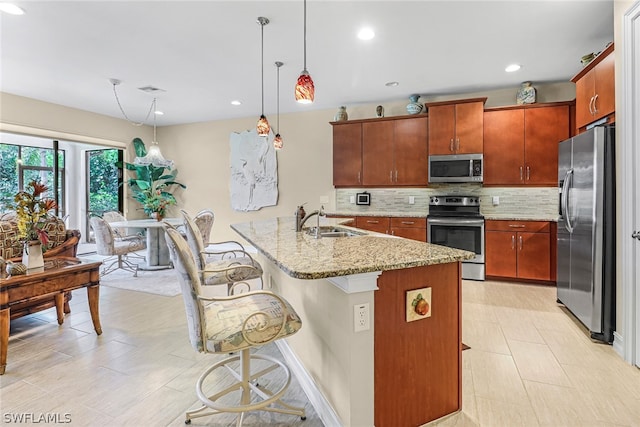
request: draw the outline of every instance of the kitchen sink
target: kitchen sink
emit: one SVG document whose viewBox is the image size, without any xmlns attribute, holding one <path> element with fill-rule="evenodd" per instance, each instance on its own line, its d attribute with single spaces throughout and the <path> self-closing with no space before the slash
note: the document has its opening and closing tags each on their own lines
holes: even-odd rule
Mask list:
<svg viewBox="0 0 640 427">
<path fill-rule="evenodd" d="M 332 226 L 323 226 L 319 227 L 319 237 L 352 237 L 357 236 L 366 235 L 367 233 L 355 231 L 350 229 Z M 316 232 L 316 227 L 311 227 L 307 229 L 307 234 L 315 236 Z"/>
</svg>

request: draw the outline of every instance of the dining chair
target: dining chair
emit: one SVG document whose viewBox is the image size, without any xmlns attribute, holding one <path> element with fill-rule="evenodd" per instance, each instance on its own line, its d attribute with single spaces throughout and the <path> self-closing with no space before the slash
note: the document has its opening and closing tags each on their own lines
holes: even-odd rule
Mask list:
<svg viewBox="0 0 640 427">
<path fill-rule="evenodd" d="M 246 281 L 254 279 L 260 279 L 260 288 L 263 288 L 263 270 L 261 266 L 243 247 L 239 242 L 229 241 L 220 243 L 237 243 L 237 248 L 214 249 L 206 248 L 199 230 L 194 221 L 185 210 L 181 210 L 184 220 L 184 230 L 187 242 L 201 275 L 201 279 L 205 285 L 214 285 L 227 284 L 227 295 L 244 290 L 250 290 L 250 286 Z M 231 270 L 225 270 L 226 266 L 238 267 Z"/>
<path fill-rule="evenodd" d="M 271 292 L 262 290 L 221 297 L 207 297 L 203 295 L 203 284 L 191 250 L 179 231 L 167 224 L 163 224 L 169 252 L 179 280 L 184 302 L 191 345 L 197 352 L 229 355 L 222 360 L 216 358 L 214 364 L 203 372 L 196 382 L 196 393 L 202 405 L 197 409 L 186 412 L 185 424 L 190 424 L 192 419 L 222 413 L 238 413 L 236 425 L 241 427 L 246 411 L 267 411 L 300 416 L 302 420 L 306 419 L 304 408 L 293 407 L 281 400 L 291 381 L 290 371 L 283 362 L 269 355 L 251 353 L 252 349 L 295 334 L 303 326 L 300 317 L 285 299 Z M 277 390 L 267 390 L 265 384 L 281 384 Z M 231 375 L 232 385 L 221 376 L 226 373 Z M 253 362 L 258 362 L 258 369 L 251 370 Z"/>
<path fill-rule="evenodd" d="M 109 223 L 127 221 L 127 218 L 121 213 L 117 211 L 107 211 L 102 214 L 102 218 Z M 142 235 L 140 233 L 132 234 L 127 234 L 127 228 L 123 227 L 111 227 L 116 237 L 120 239 L 136 238 Z"/>
<path fill-rule="evenodd" d="M 130 261 L 129 257 L 137 251 L 146 249 L 146 244 L 144 239 L 140 236 L 121 239 L 115 237 L 116 235 L 106 220 L 97 216 L 93 216 L 89 219 L 91 228 L 93 229 L 96 242 L 96 250 L 98 255 L 110 257 L 103 260 L 101 275 L 102 277 L 118 269 L 133 272 L 133 276 L 137 278 L 138 265 Z M 134 254 L 138 257 L 140 255 Z"/>
</svg>

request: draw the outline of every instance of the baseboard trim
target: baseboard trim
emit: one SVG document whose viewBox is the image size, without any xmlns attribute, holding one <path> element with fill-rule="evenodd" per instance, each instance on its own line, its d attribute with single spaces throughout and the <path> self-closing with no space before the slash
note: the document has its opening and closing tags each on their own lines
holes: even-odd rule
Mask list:
<svg viewBox="0 0 640 427">
<path fill-rule="evenodd" d="M 319 389 L 311 376 L 292 350 L 286 340 L 277 340 L 275 343 L 282 354 L 290 370 L 299 382 L 302 389 L 304 391 L 319 417 L 325 426 L 342 426 L 343 424 L 338 415 L 325 397 Z"/>
<path fill-rule="evenodd" d="M 614 336 L 614 340 L 612 344 L 612 346 L 614 350 L 620 357 L 624 359 L 624 340 L 622 336 L 616 331 L 614 331 L 613 336 Z"/>
</svg>

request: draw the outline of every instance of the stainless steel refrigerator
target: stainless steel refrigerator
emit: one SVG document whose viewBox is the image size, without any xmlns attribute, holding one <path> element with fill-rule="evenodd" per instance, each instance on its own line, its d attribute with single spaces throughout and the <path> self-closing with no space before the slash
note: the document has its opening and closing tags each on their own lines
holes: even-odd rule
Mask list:
<svg viewBox="0 0 640 427">
<path fill-rule="evenodd" d="M 611 126 L 598 126 L 559 144 L 559 214 L 557 238 L 557 299 L 589 329 L 592 339 L 612 343 L 615 326 L 615 198 L 614 143 L 615 128 Z"/>
</svg>

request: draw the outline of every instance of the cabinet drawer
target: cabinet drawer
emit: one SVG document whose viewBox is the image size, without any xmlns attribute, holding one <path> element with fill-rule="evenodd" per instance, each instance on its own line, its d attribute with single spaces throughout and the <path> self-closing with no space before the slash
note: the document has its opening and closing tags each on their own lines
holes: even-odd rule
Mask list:
<svg viewBox="0 0 640 427">
<path fill-rule="evenodd" d="M 546 221 L 520 221 L 498 220 L 485 220 L 485 230 L 490 231 L 506 231 L 520 232 L 522 231 L 531 232 L 550 233 L 550 223 Z"/>
<path fill-rule="evenodd" d="M 393 228 L 426 228 L 426 218 L 408 217 L 391 217 L 390 222 L 390 226 Z"/>
<path fill-rule="evenodd" d="M 382 233 L 388 233 L 389 229 L 389 217 L 377 217 L 365 216 L 361 216 L 356 218 L 356 227 L 362 229 L 374 231 Z"/>
</svg>

